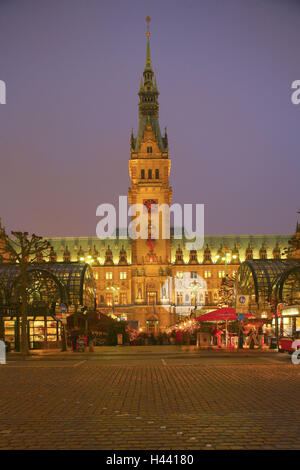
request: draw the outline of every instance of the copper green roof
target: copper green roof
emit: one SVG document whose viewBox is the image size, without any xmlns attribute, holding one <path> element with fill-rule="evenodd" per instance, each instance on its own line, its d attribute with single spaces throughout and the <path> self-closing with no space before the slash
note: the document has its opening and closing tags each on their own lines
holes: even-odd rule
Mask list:
<svg viewBox="0 0 300 470">
<path fill-rule="evenodd" d="M 160 149 L 163 153 L 167 152 L 167 136 L 162 137 L 159 122 L 159 107 L 158 98 L 159 94 L 156 81 L 156 76 L 153 82 L 154 74 L 152 68 L 150 53 L 150 38 L 147 34 L 147 45 L 146 62 L 141 81 L 140 88 L 138 93 L 139 97 L 139 126 L 137 135 L 135 138 L 132 132 L 131 141 L 131 150 L 134 154 L 138 152 L 142 141 L 147 124 L 150 123 L 158 143 Z"/>
<path fill-rule="evenodd" d="M 278 243 L 281 251 L 288 245 L 288 241 L 292 235 L 290 234 L 280 234 L 276 235 L 224 235 L 214 236 L 206 235 L 204 238 L 204 244 L 203 248 L 196 251 L 200 262 L 201 262 L 207 244 L 211 252 L 212 259 L 215 263 L 215 258 L 221 245 L 224 249 L 233 250 L 238 249 L 241 262 L 245 260 L 245 253 L 250 243 L 253 251 L 253 258 L 259 258 L 259 249 L 265 244 L 268 258 L 273 258 L 273 251 Z M 121 239 L 100 239 L 97 237 L 58 237 L 56 238 L 50 238 L 49 241 L 53 247 L 57 255 L 57 261 L 62 261 L 64 252 L 67 245 L 71 257 L 71 261 L 76 261 L 83 255 L 86 262 L 88 256 L 93 256 L 93 251 L 95 246 L 101 260 L 100 264 L 104 263 L 105 253 L 109 245 L 112 252 L 114 263 L 118 264 L 120 252 L 123 246 L 127 254 L 127 258 L 128 264 L 131 264 L 131 238 Z M 185 247 L 185 240 L 175 239 L 171 236 L 171 260 L 174 261 L 176 249 L 180 246 L 183 252 L 184 261 L 188 262 L 189 256 L 189 252 Z"/>
<path fill-rule="evenodd" d="M 150 123 L 155 135 L 159 148 L 163 154 L 168 151 L 168 146 L 166 136 L 162 137 L 159 122 L 158 117 L 151 115 L 147 115 L 141 117 L 139 121 L 139 126 L 138 130 L 137 137 L 133 137 L 132 142 L 132 152 L 137 153 L 139 150 L 141 143 L 143 139 L 145 130 L 148 123 Z"/>
</svg>

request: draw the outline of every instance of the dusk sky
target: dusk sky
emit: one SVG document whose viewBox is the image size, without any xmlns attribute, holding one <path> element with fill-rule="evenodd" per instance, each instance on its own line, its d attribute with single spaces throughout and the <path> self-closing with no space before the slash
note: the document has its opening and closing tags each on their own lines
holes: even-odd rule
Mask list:
<svg viewBox="0 0 300 470">
<path fill-rule="evenodd" d="M 130 131 L 138 126 L 138 87 L 146 56 L 145 17 L 151 15 L 151 54 L 158 81 L 161 129 L 167 126 L 172 163 L 171 180 L 174 203 L 205 203 L 205 234 L 281 234 L 294 232 L 300 203 L 299 193 L 300 157 L 300 106 L 291 103 L 291 83 L 300 79 L 300 0 L 150 0 L 0 0 L 0 79 L 7 83 L 7 105 L 0 105 L 0 148 L 1 164 L 0 183 L 1 219 L 7 230 L 25 230 L 46 236 L 95 236 L 97 206 L 103 202 L 116 204 L 120 195 L 126 195 L 129 184 L 128 166 Z"/>
</svg>

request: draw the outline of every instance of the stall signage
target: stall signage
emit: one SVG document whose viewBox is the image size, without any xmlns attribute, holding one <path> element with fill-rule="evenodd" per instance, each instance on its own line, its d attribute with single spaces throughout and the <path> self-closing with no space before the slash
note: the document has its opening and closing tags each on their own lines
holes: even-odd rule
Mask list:
<svg viewBox="0 0 300 470">
<path fill-rule="evenodd" d="M 247 295 L 243 295 L 239 294 L 237 297 L 236 302 L 236 312 L 239 313 L 245 313 L 245 312 L 248 308 L 249 300 L 249 296 Z"/>
<path fill-rule="evenodd" d="M 66 314 L 67 312 L 67 306 L 63 303 L 61 303 L 61 314 Z"/>
<path fill-rule="evenodd" d="M 287 307 L 283 308 L 281 312 L 282 316 L 299 316 L 300 314 L 300 310 L 299 306 L 289 306 L 291 307 Z"/>
</svg>

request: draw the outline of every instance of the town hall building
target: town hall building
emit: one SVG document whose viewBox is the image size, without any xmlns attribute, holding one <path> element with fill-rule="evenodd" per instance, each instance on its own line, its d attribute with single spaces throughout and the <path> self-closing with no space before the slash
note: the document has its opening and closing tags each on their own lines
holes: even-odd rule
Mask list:
<svg viewBox="0 0 300 470">
<path fill-rule="evenodd" d="M 180 317 L 189 316 L 195 307 L 207 311 L 218 306 L 218 291 L 224 276 L 237 271 L 241 262 L 253 259 L 280 259 L 291 235 L 240 235 L 206 236 L 203 248 L 199 250 L 187 250 L 185 240 L 175 239 L 173 235 L 168 239 L 151 239 L 151 223 L 148 239 L 100 239 L 96 237 L 62 237 L 49 239 L 52 247 L 49 261 L 67 263 L 74 262 L 90 264 L 95 279 L 97 308 L 103 312 L 115 315 L 128 320 L 130 324 L 141 331 L 155 332 L 160 331 L 177 322 Z M 146 61 L 139 89 L 139 124 L 137 134 L 131 133 L 129 163 L 130 187 L 128 191 L 128 204 L 143 204 L 147 210 L 154 204 L 172 204 L 172 190 L 169 183 L 171 167 L 167 131 L 161 132 L 159 121 L 159 92 L 150 57 L 150 33 L 147 31 L 147 44 Z"/>
</svg>

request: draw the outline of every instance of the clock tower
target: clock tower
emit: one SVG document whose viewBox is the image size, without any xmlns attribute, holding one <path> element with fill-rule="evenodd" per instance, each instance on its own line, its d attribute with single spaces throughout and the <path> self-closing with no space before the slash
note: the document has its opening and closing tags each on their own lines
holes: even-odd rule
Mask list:
<svg viewBox="0 0 300 470">
<path fill-rule="evenodd" d="M 150 53 L 150 35 L 149 28 L 150 18 L 147 17 L 148 28 L 147 35 L 147 47 L 145 67 L 141 79 L 140 88 L 138 93 L 139 99 L 139 125 L 137 135 L 131 132 L 129 170 L 131 185 L 128 191 L 129 204 L 142 204 L 148 220 L 147 239 L 132 240 L 132 260 L 133 264 L 153 265 L 170 264 L 170 237 L 162 238 L 162 213 L 156 215 L 152 220 L 159 222 L 157 227 L 151 225 L 151 215 L 155 210 L 154 205 L 162 205 L 169 206 L 172 198 L 172 190 L 169 184 L 169 179 L 171 164 L 168 154 L 168 140 L 166 128 L 162 137 L 159 122 L 159 110 L 157 81 L 152 68 Z"/>
</svg>

